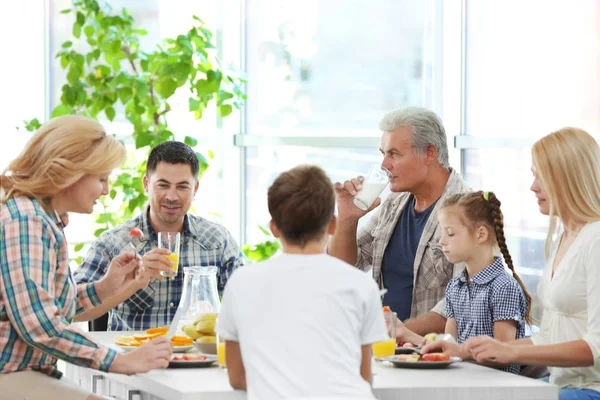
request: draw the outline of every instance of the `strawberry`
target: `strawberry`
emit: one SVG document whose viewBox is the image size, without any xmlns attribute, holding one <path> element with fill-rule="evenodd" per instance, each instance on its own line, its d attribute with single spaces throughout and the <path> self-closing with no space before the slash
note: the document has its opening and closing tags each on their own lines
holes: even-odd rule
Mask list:
<svg viewBox="0 0 600 400">
<path fill-rule="evenodd" d="M 136 237 L 143 237 L 143 232 L 138 228 L 132 228 L 130 232 L 131 236 Z"/>
</svg>

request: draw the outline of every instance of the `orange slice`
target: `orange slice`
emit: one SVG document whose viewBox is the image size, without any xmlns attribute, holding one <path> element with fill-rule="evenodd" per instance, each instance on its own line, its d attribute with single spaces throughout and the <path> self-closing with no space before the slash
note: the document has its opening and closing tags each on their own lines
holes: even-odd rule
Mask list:
<svg viewBox="0 0 600 400">
<path fill-rule="evenodd" d="M 167 334 L 169 327 L 161 327 L 157 328 L 153 328 L 145 330 L 146 334 L 152 335 L 153 334 L 158 334 L 157 336 L 163 335 Z"/>
<path fill-rule="evenodd" d="M 150 333 L 146 333 L 144 334 L 139 334 L 133 335 L 133 338 L 137 340 L 151 340 L 162 335 L 161 333 L 156 333 L 148 334 Z"/>
</svg>

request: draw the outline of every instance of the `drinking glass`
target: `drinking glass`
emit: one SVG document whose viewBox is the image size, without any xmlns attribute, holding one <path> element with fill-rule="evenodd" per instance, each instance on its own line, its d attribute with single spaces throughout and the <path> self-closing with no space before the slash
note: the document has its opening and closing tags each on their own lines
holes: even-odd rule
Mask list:
<svg viewBox="0 0 600 400">
<path fill-rule="evenodd" d="M 362 189 L 354 196 L 353 203 L 359 208 L 366 211 L 372 205 L 388 184 L 390 173 L 384 168 L 379 165 L 373 165 L 362 183 Z"/>
<path fill-rule="evenodd" d="M 176 276 L 178 272 L 180 249 L 180 232 L 158 232 L 158 247 L 168 249 L 170 252 L 170 254 L 164 256 L 173 262 L 171 266 L 173 273 L 169 274 L 160 272 L 162 273 L 160 274 L 168 278 L 172 278 Z"/>
</svg>

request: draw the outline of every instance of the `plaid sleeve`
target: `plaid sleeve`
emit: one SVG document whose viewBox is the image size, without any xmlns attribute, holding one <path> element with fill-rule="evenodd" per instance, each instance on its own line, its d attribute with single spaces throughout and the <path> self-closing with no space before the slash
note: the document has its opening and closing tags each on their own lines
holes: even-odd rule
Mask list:
<svg viewBox="0 0 600 400">
<path fill-rule="evenodd" d="M 380 206 L 373 214 L 363 227 L 359 231 L 357 235 L 357 260 L 355 266 L 361 270 L 365 270 L 373 264 L 373 242 L 374 238 L 372 232 L 376 227 L 378 223 L 382 206 Z"/>
<path fill-rule="evenodd" d="M 512 320 L 516 321 L 520 324 L 524 323 L 525 312 L 527 308 L 526 301 L 522 290 L 517 281 L 512 279 L 501 286 L 492 293 L 492 315 L 493 321 Z"/>
<path fill-rule="evenodd" d="M 243 265 L 243 260 L 241 252 L 236 241 L 226 229 L 223 229 L 225 236 L 221 261 L 221 264 L 219 272 L 219 277 L 218 290 L 222 294 L 226 284 L 231 275 L 235 270 Z"/>
<path fill-rule="evenodd" d="M 0 253 L 1 266 L 0 291 L 9 320 L 18 334 L 28 345 L 35 347 L 52 356 L 77 365 L 100 369 L 106 372 L 117 355 L 115 351 L 94 342 L 67 321 L 58 308 L 54 296 L 55 274 L 58 257 L 56 249 L 57 241 L 53 231 L 41 217 L 22 217 L 9 222 L 3 227 L 1 240 L 4 244 Z"/>
</svg>

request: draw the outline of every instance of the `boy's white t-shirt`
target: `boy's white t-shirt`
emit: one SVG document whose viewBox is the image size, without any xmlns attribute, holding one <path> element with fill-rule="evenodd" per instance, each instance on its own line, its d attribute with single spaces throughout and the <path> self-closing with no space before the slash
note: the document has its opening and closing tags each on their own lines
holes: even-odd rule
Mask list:
<svg viewBox="0 0 600 400">
<path fill-rule="evenodd" d="M 374 398 L 369 384 L 360 376 L 361 346 L 389 339 L 384 319 L 378 288 L 371 276 L 327 254 L 301 255 L 283 253 L 268 260 L 236 270 L 227 283 L 216 329 L 224 339 L 239 342 L 246 375 L 248 398 L 261 400 L 310 397 Z"/>
</svg>

